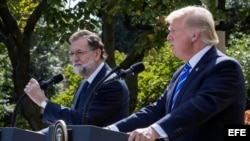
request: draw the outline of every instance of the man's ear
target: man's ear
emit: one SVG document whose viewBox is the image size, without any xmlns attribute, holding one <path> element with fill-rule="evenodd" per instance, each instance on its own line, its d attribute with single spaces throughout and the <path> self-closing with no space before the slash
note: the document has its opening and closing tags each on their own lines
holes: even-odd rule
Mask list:
<svg viewBox="0 0 250 141">
<path fill-rule="evenodd" d="M 200 37 L 200 30 L 196 29 L 193 31 L 192 38 L 192 42 L 196 42 Z"/>
<path fill-rule="evenodd" d="M 101 49 L 96 49 L 95 52 L 95 60 L 99 60 L 101 56 Z"/>
</svg>

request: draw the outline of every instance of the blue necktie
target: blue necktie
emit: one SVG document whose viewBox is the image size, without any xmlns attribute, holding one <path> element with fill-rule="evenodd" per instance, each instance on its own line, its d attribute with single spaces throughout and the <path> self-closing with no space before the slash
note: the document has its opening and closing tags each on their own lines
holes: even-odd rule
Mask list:
<svg viewBox="0 0 250 141">
<path fill-rule="evenodd" d="M 177 97 L 179 92 L 180 92 L 181 88 L 188 76 L 190 71 L 191 67 L 189 63 L 186 63 L 179 77 L 177 85 L 175 89 L 174 94 L 172 100 L 172 104 L 171 109 L 173 108 Z"/>
<path fill-rule="evenodd" d="M 82 81 L 74 97 L 73 105 L 72 108 L 75 109 L 76 109 L 79 103 L 81 95 L 87 90 L 89 83 L 89 82 L 85 80 L 83 81 Z"/>
</svg>

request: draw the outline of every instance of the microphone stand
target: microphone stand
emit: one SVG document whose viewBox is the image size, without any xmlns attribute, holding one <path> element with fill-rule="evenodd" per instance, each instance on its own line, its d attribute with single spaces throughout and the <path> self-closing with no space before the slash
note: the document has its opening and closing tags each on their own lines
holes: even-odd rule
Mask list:
<svg viewBox="0 0 250 141">
<path fill-rule="evenodd" d="M 17 109 L 18 111 L 19 106 L 24 98 L 27 96 L 24 92 L 18 100 L 13 111 L 12 117 L 11 120 L 10 127 L 15 127 L 16 118 L 17 114 Z M 44 83 L 41 79 L 39 80 L 38 81 L 40 85 L 41 87 L 43 82 Z M 46 90 L 47 86 L 44 86 L 40 89 Z"/>
<path fill-rule="evenodd" d="M 10 126 L 13 127 L 15 127 L 16 118 L 17 112 L 19 105 L 24 98 L 25 98 L 26 94 L 24 93 L 23 93 L 20 98 L 19 98 L 15 107 L 12 115 L 11 122 Z"/>
<path fill-rule="evenodd" d="M 108 77 L 115 72 L 121 68 L 119 67 L 114 67 L 116 68 L 112 69 L 110 73 L 108 74 L 103 78 L 99 81 L 90 94 L 90 96 L 88 98 L 84 107 L 83 113 L 82 122 L 83 125 L 87 125 L 88 119 L 88 112 L 90 104 L 93 99 L 96 94 L 97 96 L 97 91 L 99 88 Z"/>
</svg>

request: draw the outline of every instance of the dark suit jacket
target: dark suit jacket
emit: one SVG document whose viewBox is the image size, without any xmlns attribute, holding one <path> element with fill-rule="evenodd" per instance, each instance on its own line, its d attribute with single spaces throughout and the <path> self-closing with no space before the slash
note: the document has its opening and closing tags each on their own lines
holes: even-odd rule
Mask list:
<svg viewBox="0 0 250 141">
<path fill-rule="evenodd" d="M 155 123 L 161 126 L 168 135 L 170 141 L 223 141 L 223 129 L 225 125 L 238 124 L 244 124 L 245 96 L 245 83 L 241 67 L 235 60 L 226 56 L 214 47 L 212 47 L 200 60 L 192 70 L 189 76 L 183 86 L 178 96 L 173 110 L 170 113 L 170 102 L 177 80 L 177 78 L 183 66 L 175 73 L 168 87 L 162 96 L 153 104 L 143 108 L 138 112 L 119 122 L 115 123 L 119 130 L 123 132 L 128 132 L 138 128 L 143 128 Z"/>
<path fill-rule="evenodd" d="M 101 126 L 106 126 L 128 116 L 129 112 L 129 92 L 125 81 L 121 80 L 117 80 L 106 84 L 101 85 L 99 89 L 97 90 L 97 94 L 91 102 L 88 112 L 87 124 L 92 125 Z M 77 109 L 61 107 L 63 106 L 50 102 L 49 102 L 44 110 L 43 117 L 43 122 L 48 123 L 54 123 L 60 119 L 64 120 L 67 125 L 82 125 L 84 107 L 89 96 L 92 92 L 93 89 L 100 80 L 105 77 L 105 75 L 109 73 L 111 69 L 106 63 L 97 75 L 89 86 L 88 90 L 83 93 L 78 108 Z"/>
</svg>

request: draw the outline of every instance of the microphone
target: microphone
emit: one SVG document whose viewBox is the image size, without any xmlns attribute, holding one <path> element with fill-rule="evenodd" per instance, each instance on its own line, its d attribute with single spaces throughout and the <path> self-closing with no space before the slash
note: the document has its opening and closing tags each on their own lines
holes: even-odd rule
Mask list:
<svg viewBox="0 0 250 141">
<path fill-rule="evenodd" d="M 106 80 L 105 83 L 111 82 L 120 78 L 124 78 L 126 76 L 130 74 L 134 75 L 139 73 L 143 71 L 144 69 L 145 71 L 145 67 L 143 63 L 142 62 L 138 62 L 136 63 L 131 66 L 126 70 L 120 69 L 117 74 L 116 76 L 115 74 L 115 76 L 111 78 Z"/>
<path fill-rule="evenodd" d="M 45 90 L 49 85 L 56 84 L 62 81 L 63 79 L 63 78 L 62 74 L 60 74 L 53 76 L 53 77 L 46 81 L 39 82 L 41 89 Z"/>
<path fill-rule="evenodd" d="M 39 81 L 39 82 L 41 89 L 45 90 L 49 85 L 58 83 L 63 80 L 63 78 L 62 74 L 60 74 L 53 76 L 53 77 L 46 81 Z M 15 107 L 12 115 L 11 120 L 10 126 L 13 127 L 15 126 L 16 117 L 18 108 L 21 103 L 21 101 L 25 98 L 26 94 L 24 92 L 18 100 Z"/>
<path fill-rule="evenodd" d="M 121 69 L 117 76 L 114 78 L 119 78 L 119 77 L 123 78 L 128 75 L 131 74 L 133 75 L 141 72 L 146 69 L 145 68 L 145 67 L 143 63 L 141 62 L 137 62 L 139 63 L 134 64 L 129 68 L 126 70 Z"/>
<path fill-rule="evenodd" d="M 145 68 L 144 64 L 141 62 L 137 62 L 139 63 L 134 64 L 131 66 L 126 70 L 120 69 L 120 67 L 116 67 L 109 72 L 106 76 L 99 81 L 93 89 L 88 98 L 85 104 L 82 116 L 82 124 L 87 125 L 88 119 L 88 112 L 90 104 L 92 101 L 95 95 L 97 95 L 97 91 L 102 84 L 108 83 L 116 80 L 117 79 L 124 77 L 130 74 L 136 74 L 142 72 Z M 115 74 L 113 78 L 111 75 L 116 72 L 119 71 L 116 76 Z"/>
</svg>

